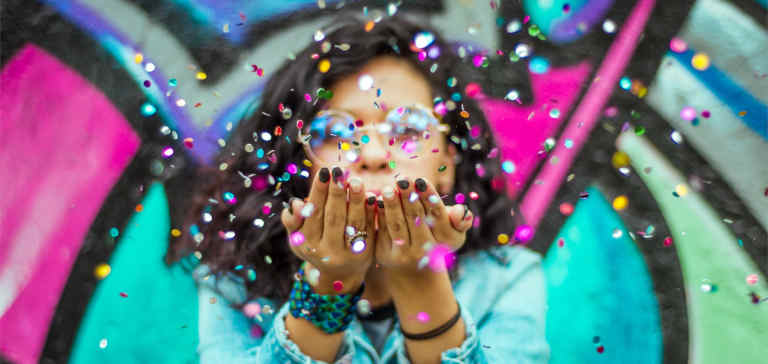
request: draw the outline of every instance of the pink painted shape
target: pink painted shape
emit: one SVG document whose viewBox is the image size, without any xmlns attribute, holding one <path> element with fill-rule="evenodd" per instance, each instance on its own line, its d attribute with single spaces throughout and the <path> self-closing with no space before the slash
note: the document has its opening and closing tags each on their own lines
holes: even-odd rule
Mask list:
<svg viewBox="0 0 768 364">
<path fill-rule="evenodd" d="M 0 353 L 16 363 L 37 363 L 53 313 L 72 266 L 87 232 L 108 193 L 138 149 L 140 140 L 124 117 L 100 91 L 66 65 L 34 45 L 27 45 L 7 63 L 1 74 L 0 105 L 0 241 Z"/>
<path fill-rule="evenodd" d="M 560 126 L 579 94 L 592 68 L 588 61 L 572 66 L 554 69 L 544 74 L 531 74 L 531 85 L 534 97 L 534 103 L 522 107 L 515 102 L 496 99 L 481 99 L 481 106 L 496 133 L 502 160 L 510 160 L 516 165 L 515 172 L 506 175 L 508 192 L 512 198 L 516 197 L 540 162 L 545 158 L 538 152 L 544 150 L 543 143 L 547 138 L 555 136 Z M 549 112 L 553 107 L 561 111 L 560 117 L 556 119 L 549 116 Z"/>
<path fill-rule="evenodd" d="M 586 141 L 592 129 L 596 124 L 603 107 L 616 87 L 619 78 L 635 50 L 636 45 L 654 6 L 656 0 L 639 0 L 606 54 L 604 60 L 596 74 L 595 81 L 591 83 L 582 101 L 573 114 L 559 140 L 572 139 L 574 145 L 570 148 L 566 148 L 559 142 L 549 157 L 548 161 L 558 157 L 557 163 L 545 163 L 541 171 L 536 178 L 544 182 L 540 184 L 533 184 L 526 194 L 521 205 L 521 210 L 528 224 L 536 228 L 560 186 L 573 161 Z"/>
</svg>

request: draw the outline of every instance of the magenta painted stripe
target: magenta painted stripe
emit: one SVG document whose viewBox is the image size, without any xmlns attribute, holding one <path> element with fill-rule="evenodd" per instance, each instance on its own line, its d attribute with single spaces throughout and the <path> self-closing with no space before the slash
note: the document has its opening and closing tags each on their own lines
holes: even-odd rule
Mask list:
<svg viewBox="0 0 768 364">
<path fill-rule="evenodd" d="M 515 102 L 496 99 L 482 99 L 481 106 L 494 130 L 501 153 L 502 160 L 512 161 L 515 166 L 514 172 L 506 174 L 508 191 L 511 197 L 515 197 L 525 185 L 530 176 L 543 158 L 538 152 L 543 150 L 544 141 L 548 138 L 555 136 L 565 116 L 576 101 L 584 83 L 592 68 L 588 61 L 568 67 L 554 68 L 543 74 L 531 74 L 531 87 L 535 101 L 529 105 L 521 106 Z M 559 109 L 561 116 L 556 118 L 550 116 L 551 109 Z"/>
<path fill-rule="evenodd" d="M 2 71 L 3 86 L 0 95 L 0 146 L 0 183 L 3 187 L 0 204 L 0 300 L 0 354 L 18 363 L 37 363 L 55 307 L 87 231 L 109 192 L 137 151 L 140 140 L 123 116 L 100 91 L 67 66 L 34 45 L 27 45 L 9 61 Z"/>
<path fill-rule="evenodd" d="M 551 202 L 576 156 L 585 143 L 603 108 L 615 88 L 620 77 L 635 49 L 637 42 L 654 7 L 655 0 L 639 0 L 606 55 L 603 62 L 582 101 L 570 119 L 555 148 L 540 172 L 535 178 L 544 183 L 538 184 L 533 183 L 525 196 L 521 205 L 522 212 L 529 224 L 535 228 L 540 221 Z M 567 139 L 573 140 L 572 148 L 566 148 L 562 143 Z M 552 163 L 553 158 L 558 158 L 557 163 Z"/>
</svg>

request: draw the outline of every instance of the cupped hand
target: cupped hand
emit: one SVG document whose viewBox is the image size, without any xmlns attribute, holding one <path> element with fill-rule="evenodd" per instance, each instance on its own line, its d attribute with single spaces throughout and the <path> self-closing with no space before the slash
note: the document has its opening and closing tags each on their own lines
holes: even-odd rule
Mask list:
<svg viewBox="0 0 768 364">
<path fill-rule="evenodd" d="M 379 218 L 379 225 L 376 237 L 375 250 L 375 261 L 391 273 L 409 275 L 421 273 L 426 269 L 437 271 L 444 271 L 446 267 L 444 260 L 448 252 L 454 252 L 464 245 L 466 238 L 466 233 L 472 225 L 473 215 L 466 205 L 446 206 L 432 184 L 422 178 L 418 178 L 412 183 L 405 179 L 398 181 L 395 187 L 384 187 L 377 211 Z"/>
<path fill-rule="evenodd" d="M 330 171 L 324 167 L 315 176 L 309 195 L 306 201 L 297 198 L 290 201 L 288 208 L 283 210 L 281 220 L 286 229 L 291 250 L 298 257 L 308 263 L 305 272 L 306 278 L 318 294 L 337 294 L 353 292 L 362 284 L 366 273 L 373 261 L 374 253 L 372 241 L 375 234 L 373 205 L 365 203 L 363 182 L 357 177 L 345 182 L 343 171 L 337 166 Z M 353 237 L 359 232 L 364 232 L 368 236 L 365 243 L 352 244 Z"/>
</svg>

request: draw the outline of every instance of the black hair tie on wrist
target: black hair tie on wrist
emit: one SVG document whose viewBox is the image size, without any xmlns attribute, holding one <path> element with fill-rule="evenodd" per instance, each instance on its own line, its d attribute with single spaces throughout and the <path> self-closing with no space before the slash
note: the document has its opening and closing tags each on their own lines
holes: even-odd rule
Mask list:
<svg viewBox="0 0 768 364">
<path fill-rule="evenodd" d="M 413 340 L 424 340 L 432 338 L 438 336 L 451 329 L 458 321 L 461 316 L 461 309 L 459 303 L 457 302 L 458 311 L 451 319 L 444 324 L 428 332 L 420 334 L 413 334 L 407 333 L 400 327 L 402 333 L 405 338 Z"/>
</svg>

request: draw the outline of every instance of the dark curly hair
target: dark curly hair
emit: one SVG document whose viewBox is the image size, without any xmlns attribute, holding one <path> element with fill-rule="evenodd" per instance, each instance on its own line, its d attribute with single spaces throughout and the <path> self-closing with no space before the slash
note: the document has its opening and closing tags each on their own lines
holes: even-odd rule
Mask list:
<svg viewBox="0 0 768 364">
<path fill-rule="evenodd" d="M 307 156 L 297 141 L 297 120 L 309 120 L 325 105 L 321 97 L 317 103 L 306 102 L 304 95 L 308 93 L 317 97 L 319 88 L 327 89 L 336 81 L 357 71 L 376 56 L 391 55 L 408 60 L 421 72 L 431 85 L 435 103 L 443 102 L 450 106 L 442 121 L 451 127 L 447 137 L 458 149 L 454 189 L 453 193 L 477 193 L 477 199 L 467 198 L 466 202 L 481 224 L 469 230 L 466 243 L 457 253 L 459 260 L 464 254 L 497 245 L 497 234 L 504 233 L 512 234 L 516 221 L 513 202 L 506 195 L 495 141 L 489 124 L 473 98 L 467 95 L 467 86 L 481 78 L 468 57 L 461 57 L 433 28 L 404 19 L 402 15 L 382 18 L 367 32 L 365 27 L 369 20 L 343 15 L 332 23 L 323 40 L 314 42 L 276 71 L 266 85 L 257 111 L 239 123 L 213 165 L 201 167 L 182 235 L 171 242 L 165 261 L 170 263 L 193 254 L 216 274 L 234 273 L 245 280 L 249 298 L 264 297 L 279 301 L 287 300 L 293 275 L 301 262 L 289 249 L 286 233 L 278 214 L 290 197 L 306 198 L 311 182 L 307 172 L 292 174 L 286 172 L 289 163 L 302 167 Z M 420 61 L 418 53 L 411 45 L 416 34 L 425 31 L 436 36 L 431 46 L 440 48 L 439 58 Z M 327 58 L 333 66 L 325 73 L 318 72 L 318 62 Z M 469 131 L 476 126 L 482 131 L 479 135 Z M 267 140 L 260 135 L 266 131 L 273 136 Z M 459 114 L 462 110 L 470 113 L 467 120 Z"/>
</svg>

